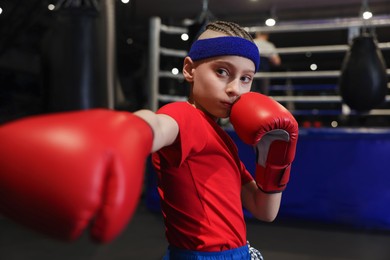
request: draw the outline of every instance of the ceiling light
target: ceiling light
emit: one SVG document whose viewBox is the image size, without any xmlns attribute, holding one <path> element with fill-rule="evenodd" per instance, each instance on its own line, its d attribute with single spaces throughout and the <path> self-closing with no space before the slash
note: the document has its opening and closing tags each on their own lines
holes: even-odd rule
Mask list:
<svg viewBox="0 0 390 260">
<path fill-rule="evenodd" d="M 55 5 L 51 4 L 48 5 L 48 10 L 53 11 L 55 9 Z"/>
<path fill-rule="evenodd" d="M 368 19 L 372 18 L 373 15 L 372 12 L 368 11 L 364 11 L 362 14 L 363 19 L 367 20 Z"/>
<path fill-rule="evenodd" d="M 276 23 L 276 8 L 277 7 L 273 6 L 270 11 L 270 13 L 269 18 L 265 21 L 265 25 L 268 26 L 274 26 Z"/>
<path fill-rule="evenodd" d="M 179 73 L 179 69 L 175 68 L 171 68 L 173 69 L 171 71 L 173 75 L 178 75 Z"/>
<path fill-rule="evenodd" d="M 265 22 L 266 26 L 274 26 L 276 24 L 276 20 L 273 18 L 268 18 Z"/>
<path fill-rule="evenodd" d="M 365 20 L 371 19 L 373 17 L 373 13 L 371 12 L 368 4 L 368 0 L 363 0 L 362 3 L 360 13 L 361 17 Z"/>
<path fill-rule="evenodd" d="M 181 39 L 184 41 L 188 41 L 189 39 L 189 35 L 187 33 L 183 33 L 181 36 Z"/>
</svg>

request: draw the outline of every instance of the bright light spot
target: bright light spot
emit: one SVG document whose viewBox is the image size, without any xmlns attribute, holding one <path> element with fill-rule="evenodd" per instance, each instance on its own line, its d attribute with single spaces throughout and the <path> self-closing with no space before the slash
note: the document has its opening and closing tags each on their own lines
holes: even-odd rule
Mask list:
<svg viewBox="0 0 390 260">
<path fill-rule="evenodd" d="M 274 26 L 276 24 L 276 20 L 272 18 L 268 18 L 265 22 L 266 26 Z"/>
<path fill-rule="evenodd" d="M 171 71 L 173 75 L 178 75 L 179 74 L 179 70 L 177 68 L 173 68 Z"/>
<path fill-rule="evenodd" d="M 365 13 L 364 11 L 362 15 L 363 19 L 365 19 L 366 20 L 372 18 L 373 14 L 369 11 L 365 11 Z"/>
<path fill-rule="evenodd" d="M 48 10 L 53 11 L 55 9 L 55 5 L 51 4 L 48 5 Z"/>
<path fill-rule="evenodd" d="M 332 121 L 331 124 L 332 127 L 334 128 L 338 127 L 338 122 L 336 121 Z"/>
<path fill-rule="evenodd" d="M 130 0 L 121 0 L 122 3 L 126 4 L 130 2 Z"/>
<path fill-rule="evenodd" d="M 311 70 L 314 71 L 318 69 L 316 68 L 318 68 L 316 64 L 311 64 L 310 67 Z"/>
<path fill-rule="evenodd" d="M 187 41 L 189 39 L 189 35 L 185 33 L 184 32 L 181 36 L 181 38 L 183 41 Z"/>
<path fill-rule="evenodd" d="M 0 14 L 2 14 L 3 10 L 0 6 Z"/>
</svg>

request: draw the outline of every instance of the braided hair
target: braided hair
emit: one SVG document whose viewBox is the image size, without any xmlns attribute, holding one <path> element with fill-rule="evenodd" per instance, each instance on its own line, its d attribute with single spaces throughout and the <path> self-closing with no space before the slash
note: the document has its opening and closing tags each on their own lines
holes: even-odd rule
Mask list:
<svg viewBox="0 0 390 260">
<path fill-rule="evenodd" d="M 232 22 L 222 21 L 214 21 L 216 22 L 209 23 L 206 27 L 205 29 L 211 30 L 216 32 L 220 32 L 225 34 L 229 36 L 235 36 L 243 38 L 253 42 L 253 39 L 249 32 L 248 32 L 243 28 L 237 24 Z"/>
</svg>

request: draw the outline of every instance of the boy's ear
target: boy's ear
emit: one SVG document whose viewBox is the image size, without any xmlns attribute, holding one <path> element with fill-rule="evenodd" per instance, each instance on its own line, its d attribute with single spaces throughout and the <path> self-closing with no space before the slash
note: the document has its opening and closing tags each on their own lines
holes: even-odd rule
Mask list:
<svg viewBox="0 0 390 260">
<path fill-rule="evenodd" d="M 194 63 L 191 58 L 187 56 L 186 58 L 185 56 L 183 67 L 183 75 L 186 80 L 191 83 L 192 82 L 194 77 L 193 75 Z"/>
</svg>

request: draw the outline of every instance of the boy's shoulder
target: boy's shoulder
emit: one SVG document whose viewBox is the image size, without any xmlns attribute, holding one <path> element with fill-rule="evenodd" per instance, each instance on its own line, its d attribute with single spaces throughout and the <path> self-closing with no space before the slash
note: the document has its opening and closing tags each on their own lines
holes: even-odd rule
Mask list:
<svg viewBox="0 0 390 260">
<path fill-rule="evenodd" d="M 178 102 L 173 102 L 165 105 L 160 108 L 157 112 L 159 114 L 165 114 L 170 116 L 176 119 L 181 121 L 182 120 L 186 121 L 190 119 L 191 120 L 199 121 L 198 120 L 198 118 L 204 117 L 202 112 L 189 103 L 185 101 L 176 101 Z"/>
<path fill-rule="evenodd" d="M 176 101 L 178 102 L 174 102 L 166 104 L 159 109 L 158 111 L 173 110 L 184 110 L 193 109 L 193 107 L 192 105 L 185 101 Z"/>
</svg>

